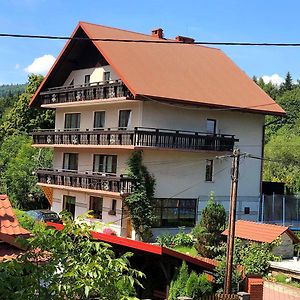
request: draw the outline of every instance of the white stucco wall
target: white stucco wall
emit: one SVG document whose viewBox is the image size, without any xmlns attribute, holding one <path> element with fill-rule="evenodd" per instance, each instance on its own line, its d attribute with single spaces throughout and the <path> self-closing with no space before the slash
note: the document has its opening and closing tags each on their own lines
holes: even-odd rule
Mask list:
<svg viewBox="0 0 300 300">
<path fill-rule="evenodd" d="M 81 172 L 93 171 L 93 155 L 98 154 L 117 155 L 117 175 L 120 175 L 126 173 L 127 167 L 127 162 L 130 155 L 130 151 L 126 150 L 127 151 L 116 149 L 92 149 L 94 150 L 89 149 L 85 149 L 63 148 L 55 149 L 54 154 L 53 164 L 53 168 L 58 169 L 63 169 L 63 153 L 78 153 L 78 171 Z"/>
<path fill-rule="evenodd" d="M 236 144 L 243 153 L 247 152 L 257 156 L 261 156 L 262 130 L 264 116 L 257 114 L 243 113 L 234 111 L 186 108 L 160 104 L 156 102 L 128 101 L 128 103 L 97 103 L 91 106 L 82 106 L 79 102 L 77 107 L 56 108 L 56 129 L 63 129 L 65 113 L 77 112 L 81 113 L 81 130 L 92 129 L 94 121 L 93 117 L 95 111 L 106 111 L 106 117 L 105 128 L 114 128 L 118 126 L 119 109 L 132 109 L 131 128 L 138 126 L 206 132 L 206 119 L 217 119 L 217 133 L 234 135 L 240 140 Z M 196 198 L 201 200 L 197 211 L 200 213 L 211 191 L 215 192 L 216 198 L 228 210 L 228 198 L 230 190 L 230 175 L 231 159 L 215 159 L 224 153 L 179 151 L 175 150 L 144 150 L 144 162 L 156 179 L 156 189 L 155 198 Z M 238 195 L 242 200 L 238 205 L 238 216 L 250 220 L 256 220 L 258 209 L 258 201 L 260 185 L 260 169 L 261 161 L 248 158 L 242 158 L 240 164 L 240 173 Z M 113 154 L 118 155 L 117 175 L 123 174 L 126 170 L 126 164 L 131 152 L 126 150 L 77 149 L 76 148 L 55 149 L 54 160 L 54 168 L 62 169 L 63 152 L 70 152 L 79 153 L 79 172 L 92 170 L 93 154 Z M 214 182 L 205 182 L 205 159 L 214 159 Z M 86 212 L 88 195 L 79 192 L 78 199 L 82 199 L 86 206 L 78 205 L 78 214 Z M 250 207 L 251 213 L 243 216 L 244 207 Z M 62 208 L 54 201 L 53 208 L 57 211 Z M 58 190 L 56 196 L 62 198 L 62 191 Z"/>
<path fill-rule="evenodd" d="M 78 107 L 58 108 L 56 109 L 55 128 L 60 130 L 64 128 L 65 113 L 81 113 L 80 130 L 93 129 L 94 123 L 94 112 L 99 111 L 105 111 L 105 128 L 117 128 L 119 119 L 119 110 L 132 110 L 131 116 L 131 120 L 129 128 L 132 128 L 136 126 L 140 126 L 141 122 L 141 101 L 127 101 L 129 102 L 104 104 L 99 102 L 92 106 L 80 106 L 80 102 Z"/>
<path fill-rule="evenodd" d="M 111 66 L 108 65 L 106 66 L 94 68 L 90 68 L 77 70 L 72 71 L 69 75 L 64 84 L 64 86 L 70 85 L 70 84 L 74 79 L 74 85 L 80 85 L 84 84 L 85 77 L 86 75 L 90 75 L 90 83 L 92 83 L 104 81 L 104 72 L 108 72 L 108 70 L 111 74 L 111 80 L 115 80 L 119 79 L 119 78 L 111 67 Z"/>
<path fill-rule="evenodd" d="M 72 196 L 76 198 L 75 206 L 75 217 L 85 214 L 89 210 L 89 206 L 90 196 L 94 196 L 99 197 L 99 195 L 95 194 L 89 194 L 80 192 L 66 191 L 67 190 L 53 189 L 53 204 L 51 209 L 59 214 L 63 209 L 63 196 L 65 195 Z M 99 222 L 103 224 L 103 227 L 99 227 L 98 230 L 101 231 L 105 228 L 110 228 L 116 231 L 119 236 L 121 232 L 121 221 L 122 201 L 117 199 L 116 216 L 110 215 L 109 216 L 108 212 L 111 208 L 112 202 L 112 198 L 107 197 L 103 197 L 103 207 L 102 220 L 94 219 L 88 219 L 87 221 L 91 223 L 95 222 Z"/>
</svg>

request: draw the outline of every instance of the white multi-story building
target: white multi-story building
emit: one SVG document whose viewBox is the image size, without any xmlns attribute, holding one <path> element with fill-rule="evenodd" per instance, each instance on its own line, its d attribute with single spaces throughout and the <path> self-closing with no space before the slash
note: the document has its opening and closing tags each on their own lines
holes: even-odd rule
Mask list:
<svg viewBox="0 0 300 300">
<path fill-rule="evenodd" d="M 194 45 L 192 39 L 179 36 L 174 40 L 165 40 L 161 29 L 153 30 L 151 36 L 87 23 L 80 22 L 72 35 L 75 39 L 69 40 L 32 100 L 31 105 L 56 110 L 55 129 L 48 131 L 41 130 L 33 133 L 34 147 L 52 147 L 54 151 L 53 170 L 38 170 L 38 180 L 49 200 L 54 211 L 68 210 L 76 216 L 93 209 L 95 219 L 107 224 L 123 236 L 131 236 L 130 220 L 123 213 L 123 199 L 134 189 L 134 183 L 126 176 L 128 159 L 134 150 L 143 150 L 143 162 L 156 179 L 155 202 L 155 211 L 158 217 L 156 227 L 172 229 L 182 226 L 191 227 L 196 223 L 198 209 L 213 191 L 217 199 L 223 200 L 229 198 L 231 158 L 216 159 L 230 153 L 236 145 L 242 151 L 261 157 L 262 153 L 264 118 L 266 114 L 283 115 L 284 111 L 267 95 L 219 49 Z M 244 159 L 240 167 L 239 196 L 246 200 L 238 208 L 239 218 L 255 219 L 258 213 L 261 177 L 261 161 Z"/>
</svg>

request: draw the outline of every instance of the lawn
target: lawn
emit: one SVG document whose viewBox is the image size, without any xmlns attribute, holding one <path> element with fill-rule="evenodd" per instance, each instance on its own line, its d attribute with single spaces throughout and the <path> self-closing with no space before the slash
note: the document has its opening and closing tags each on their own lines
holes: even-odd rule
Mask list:
<svg viewBox="0 0 300 300">
<path fill-rule="evenodd" d="M 172 248 L 173 250 L 186 254 L 193 256 L 197 256 L 198 254 L 196 249 L 192 246 L 193 247 L 181 246 L 174 246 L 176 247 Z"/>
</svg>

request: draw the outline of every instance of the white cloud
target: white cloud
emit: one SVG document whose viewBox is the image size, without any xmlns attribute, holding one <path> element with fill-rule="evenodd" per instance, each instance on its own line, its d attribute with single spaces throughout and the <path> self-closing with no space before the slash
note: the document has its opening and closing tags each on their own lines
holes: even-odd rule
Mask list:
<svg viewBox="0 0 300 300">
<path fill-rule="evenodd" d="M 17 63 L 15 66 L 15 69 L 19 69 L 20 67 L 21 66 Z"/>
<path fill-rule="evenodd" d="M 279 85 L 284 82 L 284 78 L 283 78 L 278 74 L 274 73 L 276 74 L 274 74 L 270 76 L 266 75 L 262 76 L 263 81 L 267 84 L 267 83 L 271 82 L 272 84 Z"/>
<path fill-rule="evenodd" d="M 55 57 L 52 55 L 47 54 L 40 57 L 34 59 L 32 63 L 24 69 L 27 73 L 41 74 L 44 75 L 46 74 L 53 64 L 55 60 Z"/>
</svg>

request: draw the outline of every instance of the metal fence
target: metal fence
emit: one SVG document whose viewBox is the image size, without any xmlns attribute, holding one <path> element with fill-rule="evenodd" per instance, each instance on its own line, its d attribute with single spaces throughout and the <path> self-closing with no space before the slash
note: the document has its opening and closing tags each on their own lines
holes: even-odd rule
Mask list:
<svg viewBox="0 0 300 300">
<path fill-rule="evenodd" d="M 274 194 L 272 195 L 263 195 L 262 197 L 260 217 L 260 221 L 266 223 L 270 223 L 293 227 L 296 228 L 300 228 L 300 195 L 284 195 Z"/>
<path fill-rule="evenodd" d="M 262 197 L 248 196 L 237 196 L 237 209 L 236 218 L 239 219 L 282 225 L 291 227 L 300 230 L 300 195 L 280 195 L 278 194 L 268 195 L 263 194 Z M 197 220 L 199 220 L 202 212 L 207 203 L 209 196 L 199 196 L 198 201 Z M 215 201 L 223 205 L 228 214 L 229 209 L 229 196 L 215 196 Z"/>
</svg>

